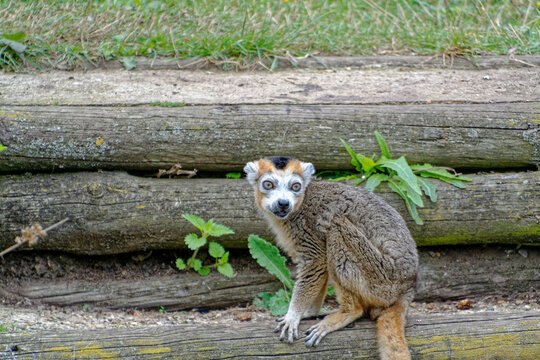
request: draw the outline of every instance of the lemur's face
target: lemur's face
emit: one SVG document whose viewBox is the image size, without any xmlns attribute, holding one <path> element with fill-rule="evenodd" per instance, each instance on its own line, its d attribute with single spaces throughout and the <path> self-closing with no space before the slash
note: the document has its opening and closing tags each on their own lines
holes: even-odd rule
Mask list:
<svg viewBox="0 0 540 360">
<path fill-rule="evenodd" d="M 299 208 L 303 200 L 305 190 L 315 172 L 314 166 L 310 163 L 305 163 L 295 159 L 287 157 L 270 157 L 251 162 L 245 166 L 244 171 L 247 175 L 247 180 L 254 186 L 256 202 L 261 209 L 275 216 L 279 219 L 285 219 L 293 212 Z"/>
</svg>

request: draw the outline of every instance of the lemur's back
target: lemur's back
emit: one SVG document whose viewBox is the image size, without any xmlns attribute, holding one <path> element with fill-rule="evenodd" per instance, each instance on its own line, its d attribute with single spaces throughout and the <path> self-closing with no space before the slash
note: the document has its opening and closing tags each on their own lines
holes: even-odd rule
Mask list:
<svg viewBox="0 0 540 360">
<path fill-rule="evenodd" d="M 320 180 L 314 180 L 308 186 L 302 206 L 289 220 L 292 226 L 296 231 L 305 232 L 307 227 L 320 237 L 317 241 L 325 241 L 328 231 L 331 227 L 332 220 L 341 216 L 347 218 L 388 261 L 384 268 L 389 274 L 388 280 L 394 284 L 399 284 L 403 291 L 414 288 L 418 263 L 416 245 L 410 234 L 405 222 L 398 212 L 380 197 L 363 188 L 350 186 L 342 183 Z"/>
</svg>

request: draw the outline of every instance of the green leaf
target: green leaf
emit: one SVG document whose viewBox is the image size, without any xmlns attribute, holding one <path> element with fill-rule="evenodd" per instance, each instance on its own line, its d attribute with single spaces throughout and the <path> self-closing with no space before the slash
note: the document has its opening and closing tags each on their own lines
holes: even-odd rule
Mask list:
<svg viewBox="0 0 540 360">
<path fill-rule="evenodd" d="M 399 159 L 395 160 L 386 160 L 382 162 L 381 166 L 389 168 L 397 172 L 397 175 L 410 187 L 412 191 L 420 195 L 422 194 L 416 176 L 412 171 L 405 159 L 403 155 Z"/>
<path fill-rule="evenodd" d="M 215 237 L 219 237 L 225 235 L 234 234 L 234 231 L 228 227 L 224 225 L 213 223 L 212 223 L 209 229 L 208 231 L 207 229 L 208 234 Z"/>
<path fill-rule="evenodd" d="M 212 219 L 210 219 L 205 225 L 203 229 L 203 233 L 209 235 L 210 230 L 214 224 L 214 220 Z"/>
<path fill-rule="evenodd" d="M 205 227 L 206 223 L 203 219 L 195 215 L 187 214 L 182 214 L 182 217 L 188 221 L 194 226 L 200 230 L 203 231 L 204 227 Z"/>
<path fill-rule="evenodd" d="M 229 179 L 237 179 L 241 178 L 242 174 L 241 172 L 228 172 L 230 173 L 226 173 L 226 178 Z"/>
<path fill-rule="evenodd" d="M 198 274 L 202 276 L 207 276 L 211 271 L 212 270 L 208 267 L 202 267 L 196 272 L 200 273 Z"/>
<path fill-rule="evenodd" d="M 190 265 L 193 269 L 193 270 L 198 272 L 202 267 L 202 261 L 200 259 L 194 258 Z"/>
<path fill-rule="evenodd" d="M 326 294 L 326 296 L 331 296 L 335 294 L 335 290 L 333 286 L 328 286 Z"/>
<path fill-rule="evenodd" d="M 218 263 L 221 264 L 227 263 L 229 258 L 229 252 L 225 252 L 225 253 L 222 257 L 218 259 Z"/>
<path fill-rule="evenodd" d="M 274 56 L 274 58 L 271 65 L 270 69 L 271 71 L 275 70 L 276 66 L 277 68 L 278 62 L 279 61 L 277 56 Z"/>
<path fill-rule="evenodd" d="M 380 147 L 382 156 L 383 156 L 388 159 L 391 159 L 391 156 L 387 145 L 384 139 L 381 134 L 377 131 L 374 132 L 374 133 L 379 146 Z"/>
<path fill-rule="evenodd" d="M 388 184 L 391 189 L 398 194 L 403 198 L 406 204 L 408 210 L 411 216 L 416 223 L 420 225 L 424 225 L 418 214 L 416 209 L 416 205 L 410 199 L 406 194 L 403 187 L 399 186 L 396 182 L 392 181 L 389 181 Z"/>
<path fill-rule="evenodd" d="M 286 314 L 288 310 L 290 300 L 290 294 L 286 291 L 284 289 L 280 289 L 271 297 L 269 301 L 268 306 L 273 316 L 281 316 Z"/>
<path fill-rule="evenodd" d="M 273 295 L 274 294 L 272 294 L 268 292 L 262 292 L 257 294 L 257 296 L 253 301 L 253 305 L 263 309 L 268 309 L 270 300 Z"/>
<path fill-rule="evenodd" d="M 424 178 L 420 177 L 417 178 L 417 179 L 420 186 L 426 195 L 427 196 L 429 197 L 432 202 L 436 202 L 437 200 L 437 195 L 435 186 L 428 180 Z"/>
<path fill-rule="evenodd" d="M 205 245 L 207 241 L 205 238 L 199 238 L 196 234 L 192 233 L 187 235 L 186 234 L 185 240 L 184 238 L 186 244 L 190 250 L 195 250 Z"/>
<path fill-rule="evenodd" d="M 223 275 L 229 278 L 232 278 L 234 275 L 234 271 L 230 263 L 225 263 L 223 264 L 219 264 L 217 268 L 218 272 L 219 272 Z"/>
<path fill-rule="evenodd" d="M 6 147 L 8 146 L 5 146 L 0 143 L 0 151 L 2 151 L 8 148 Z"/>
<path fill-rule="evenodd" d="M 365 188 L 373 192 L 380 184 L 383 181 L 387 181 L 389 177 L 387 175 L 379 173 L 376 173 L 369 176 L 365 185 Z"/>
<path fill-rule="evenodd" d="M 208 253 L 214 258 L 220 258 L 225 254 L 225 250 L 222 245 L 216 242 L 209 242 L 209 246 Z"/>
<path fill-rule="evenodd" d="M 270 274 L 274 275 L 291 291 L 293 287 L 293 282 L 290 276 L 290 270 L 285 266 L 286 258 L 280 255 L 279 250 L 275 246 L 256 235 L 252 234 L 248 238 L 248 248 L 253 258 L 257 260 L 258 264 L 268 270 Z"/>
<path fill-rule="evenodd" d="M 135 57 L 122 57 L 120 60 L 120 61 L 126 70 L 131 70 L 135 69 L 137 65 L 137 61 Z"/>
<path fill-rule="evenodd" d="M 26 50 L 27 46 L 17 41 L 12 40 L 5 38 L 0 38 L 0 44 L 6 45 L 18 54 L 21 54 Z"/>
<path fill-rule="evenodd" d="M 23 32 L 19 32 L 15 33 L 9 34 L 4 33 L 3 36 L 5 38 L 9 40 L 18 41 L 16 42 L 21 42 L 25 40 L 27 35 Z"/>
<path fill-rule="evenodd" d="M 182 259 L 181 258 L 177 258 L 175 263 L 177 268 L 180 270 L 184 270 L 186 269 L 186 265 Z"/>
<path fill-rule="evenodd" d="M 423 225 L 423 222 L 419 216 L 417 210 L 416 205 L 409 199 L 406 200 L 407 210 L 408 208 L 409 213 L 415 222 L 419 225 Z"/>
<path fill-rule="evenodd" d="M 351 157 L 351 163 L 355 168 L 357 171 L 362 172 L 363 167 L 361 162 L 358 156 L 343 139 L 340 139 L 346 150 L 348 152 Z"/>
</svg>

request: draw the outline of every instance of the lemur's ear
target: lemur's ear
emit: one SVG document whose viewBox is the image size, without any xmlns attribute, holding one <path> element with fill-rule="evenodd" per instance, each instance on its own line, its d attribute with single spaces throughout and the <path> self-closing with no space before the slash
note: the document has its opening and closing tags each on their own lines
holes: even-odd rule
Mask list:
<svg viewBox="0 0 540 360">
<path fill-rule="evenodd" d="M 250 162 L 246 164 L 244 168 L 244 172 L 246 173 L 246 177 L 248 181 L 251 185 L 253 185 L 257 182 L 258 168 L 259 168 L 257 163 L 255 162 Z"/>
<path fill-rule="evenodd" d="M 312 178 L 315 173 L 315 169 L 312 163 L 302 162 L 302 167 L 303 175 L 306 187 L 308 185 Z"/>
</svg>

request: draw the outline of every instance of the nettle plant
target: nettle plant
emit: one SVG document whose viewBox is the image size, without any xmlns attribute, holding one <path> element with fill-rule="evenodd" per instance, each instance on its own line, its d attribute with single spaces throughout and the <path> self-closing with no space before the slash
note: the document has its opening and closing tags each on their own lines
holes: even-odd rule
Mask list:
<svg viewBox="0 0 540 360">
<path fill-rule="evenodd" d="M 188 248 L 194 251 L 191 257 L 186 261 L 180 258 L 176 259 L 176 267 L 180 270 L 187 270 L 192 269 L 197 272 L 202 276 L 206 276 L 210 273 L 212 268 L 217 268 L 218 272 L 227 277 L 232 278 L 234 275 L 234 271 L 231 265 L 228 261 L 230 252 L 226 252 L 222 245 L 213 241 L 208 241 L 209 236 L 218 237 L 225 235 L 234 234 L 233 230 L 224 225 L 214 223 L 213 218 L 206 222 L 201 218 L 197 216 L 189 214 L 184 214 L 181 216 L 202 232 L 200 236 L 194 233 L 187 234 L 184 240 Z M 197 258 L 197 253 L 208 243 L 208 254 L 215 259 L 215 263 L 210 265 L 203 265 L 202 261 Z"/>
<path fill-rule="evenodd" d="M 387 145 L 381 134 L 375 130 L 375 136 L 381 151 L 381 155 L 377 160 L 374 155 L 369 158 L 360 154 L 356 154 L 344 140 L 340 139 L 351 158 L 351 163 L 359 173 L 340 177 L 332 180 L 356 179 L 353 184 L 358 186 L 365 181 L 365 188 L 371 191 L 375 190 L 381 183 L 386 182 L 391 190 L 395 192 L 403 198 L 411 216 L 418 225 L 424 225 L 417 212 L 417 207 L 424 207 L 422 197 L 424 193 L 433 202 L 437 202 L 437 194 L 435 186 L 426 178 L 434 178 L 460 188 L 465 188 L 464 182 L 471 181 L 471 179 L 460 175 L 454 169 L 434 166 L 428 163 L 409 165 L 403 155 L 397 159 L 392 159 Z"/>
<path fill-rule="evenodd" d="M 275 276 L 280 280 L 284 287 L 275 293 L 263 292 L 259 293 L 252 303 L 259 308 L 269 309 L 274 316 L 282 316 L 287 312 L 292 294 L 294 282 L 291 278 L 289 270 L 286 265 L 286 258 L 281 255 L 277 247 L 257 235 L 251 234 L 248 238 L 248 246 L 250 253 L 260 266 L 264 267 L 269 273 Z M 334 291 L 333 287 L 329 286 L 327 290 L 327 295 L 332 295 Z"/>
</svg>

